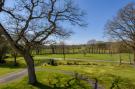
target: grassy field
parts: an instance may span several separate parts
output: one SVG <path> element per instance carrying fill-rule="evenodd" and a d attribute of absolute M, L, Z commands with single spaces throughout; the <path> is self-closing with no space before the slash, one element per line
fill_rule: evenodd
<path fill-rule="evenodd" d="M 121 58 L 124 62 L 125 61 L 129 62 L 131 58 L 131 61 L 133 59 L 133 55 L 131 53 L 130 55 L 127 53 L 123 53 L 121 54 L 111 54 L 113 55 L 109 54 L 85 54 L 87 55 L 81 54 L 66 54 L 66 58 L 69 59 L 67 58 L 76 59 L 82 59 L 86 60 L 84 59 L 91 60 L 100 60 L 115 61 L 119 61 L 120 59 L 120 55 L 121 57 Z M 63 58 L 63 55 L 61 54 L 49 54 L 47 55 L 39 55 L 35 56 L 36 59 L 40 59 L 39 58 L 41 59 L 50 58 Z"/>
<path fill-rule="evenodd" d="M 78 80 L 74 79 L 75 78 L 74 77 L 67 75 L 59 73 L 53 72 L 48 72 L 50 71 L 46 72 L 42 71 L 43 72 L 39 72 L 35 73 L 37 74 L 37 77 L 39 82 L 35 85 L 33 86 L 28 84 L 27 81 L 27 77 L 23 78 L 24 79 L 14 81 L 8 84 L 2 84 L 0 85 L 0 89 L 92 89 L 90 85 L 88 85 L 88 83 L 84 81 L 80 80 Z M 69 81 L 70 85 L 67 84 Z M 72 79 L 74 80 L 70 81 Z M 77 82 L 78 81 L 80 82 Z"/>
<path fill-rule="evenodd" d="M 90 60 L 98 60 L 113 61 L 119 61 L 119 54 L 111 54 L 113 55 L 107 54 L 85 54 L 87 55 L 79 54 L 66 54 L 66 60 L 71 59 L 79 59 L 83 61 L 85 60 L 89 61 Z M 17 61 L 19 64 L 20 65 L 16 67 L 14 66 L 13 65 L 13 59 L 14 58 L 10 57 L 9 58 L 5 60 L 10 61 L 11 61 L 11 63 L 4 65 L 0 65 L 0 69 L 4 71 L 0 71 L 0 75 L 4 75 L 4 74 L 16 71 L 18 71 L 18 69 L 21 69 L 25 67 L 26 66 L 25 63 L 24 59 L 21 57 L 17 57 Z M 60 58 L 63 59 L 63 55 L 61 54 L 52 54 L 47 55 L 36 55 L 34 56 L 35 64 L 39 64 L 44 62 L 49 60 L 46 59 L 56 58 Z M 128 54 L 124 53 L 126 54 L 121 54 L 121 57 L 123 61 L 129 62 L 129 58 L 129 54 Z M 131 59 L 133 59 L 133 55 L 130 55 L 131 57 Z"/>
<path fill-rule="evenodd" d="M 6 74 L 13 72 L 20 71 L 22 69 L 20 68 L 13 67 L 15 68 L 11 67 L 7 67 L 3 66 L 0 65 L 0 77 Z"/>
<path fill-rule="evenodd" d="M 25 68 L 25 65 L 21 63 L 20 62 L 19 66 L 14 66 L 14 63 L 11 61 L 9 61 L 5 64 L 0 64 L 0 71 L 1 69 L 0 73 L 0 77 L 4 75 L 12 72 L 16 72 L 21 70 L 21 69 Z"/>
<path fill-rule="evenodd" d="M 86 60 L 84 59 L 91 60 L 100 60 L 115 61 L 119 61 L 120 60 L 120 56 L 123 61 L 127 61 L 127 62 L 131 60 L 129 59 L 133 60 L 134 57 L 133 54 L 123 53 L 120 54 L 85 54 L 87 55 L 81 54 L 65 54 L 65 56 L 68 60 L 69 58 L 74 59 L 82 59 Z M 36 60 L 40 60 L 47 59 L 50 58 L 48 59 L 53 58 L 62 58 L 62 60 L 64 56 L 61 54 L 45 54 L 43 55 L 33 55 L 33 58 Z M 17 60 L 21 62 L 21 63 L 25 63 L 22 57 L 18 57 Z M 13 61 L 13 58 L 11 57 L 6 60 L 10 60 Z"/>
<path fill-rule="evenodd" d="M 115 86 L 113 89 L 135 89 L 135 76 L 134 78 L 135 73 L 135 69 L 133 65 L 127 65 L 125 64 L 121 65 L 109 63 L 103 64 L 98 63 L 97 65 L 96 63 L 93 65 L 81 65 L 75 66 L 77 65 L 67 66 L 69 65 L 62 66 L 64 65 L 60 66 L 55 66 L 57 67 L 49 66 L 42 66 L 43 68 L 47 68 L 61 70 L 65 70 L 77 72 L 81 73 L 90 77 L 91 78 L 97 78 L 100 84 L 104 86 L 105 88 L 106 89 L 110 89 L 110 88 L 114 82 Z M 117 85 L 121 88 L 116 88 L 116 86 Z"/>
<path fill-rule="evenodd" d="M 82 81 L 81 82 L 81 83 L 86 86 L 82 86 L 85 87 L 86 88 L 81 88 L 83 87 L 78 85 L 78 84 L 75 80 L 71 82 L 72 88 L 66 88 L 65 86 L 67 82 L 71 79 L 72 79 L 72 77 L 68 75 L 66 75 L 62 73 L 58 73 L 54 71 L 48 71 L 51 70 L 55 70 L 70 71 L 74 73 L 79 73 L 88 77 L 91 79 L 97 79 L 100 85 L 101 85 L 106 89 L 110 89 L 114 84 L 114 88 L 112 89 L 135 89 L 135 76 L 134 78 L 135 72 L 135 67 L 132 65 L 122 64 L 122 65 L 111 63 L 91 63 L 91 65 L 64 65 L 54 66 L 46 65 L 47 66 L 42 65 L 37 67 L 40 68 L 47 70 L 45 71 L 43 71 L 37 72 L 37 77 L 39 81 L 40 82 L 36 84 L 38 85 L 32 86 L 27 84 L 27 77 L 24 78 L 20 80 L 17 80 L 7 84 L 2 84 L 0 85 L 0 89 L 36 89 L 92 89 L 90 84 L 89 86 L 86 82 Z M 118 86 L 119 88 L 116 87 Z"/>
<path fill-rule="evenodd" d="M 76 73 L 80 73 L 83 75 L 87 76 L 92 79 L 97 79 L 100 85 L 101 84 L 105 89 L 109 89 L 114 86 L 114 88 L 112 89 L 118 89 L 118 88 L 115 87 L 120 87 L 119 89 L 131 89 L 135 89 L 135 76 L 134 78 L 135 72 L 135 67 L 134 65 L 124 64 L 120 65 L 119 63 L 107 62 L 88 62 L 83 60 L 110 60 L 119 61 L 119 55 L 117 54 L 113 55 L 103 54 L 86 54 L 85 56 L 82 54 L 75 54 L 73 55 L 70 54 L 66 55 L 67 59 L 65 61 L 63 60 L 59 60 L 55 62 L 61 62 L 57 64 L 59 65 L 57 66 L 52 66 L 44 64 L 41 63 L 43 63 L 49 61 L 46 59 L 55 58 L 62 58 L 63 55 L 38 55 L 34 56 L 35 64 L 38 64 L 37 68 L 42 68 L 46 70 L 46 69 L 57 70 L 70 71 Z M 20 80 L 17 80 L 7 84 L 2 84 L 0 85 L 0 89 L 43 89 L 67 89 L 65 85 L 72 77 L 72 76 L 67 75 L 53 71 L 39 71 L 41 72 L 37 72 L 37 77 L 39 81 L 40 82 L 36 84 L 38 85 L 32 86 L 28 84 L 27 83 L 27 77 L 24 78 Z M 0 65 L 0 76 L 2 76 L 8 73 L 13 72 L 19 71 L 24 68 L 26 67 L 25 63 L 22 57 L 18 57 L 17 60 L 20 65 L 17 67 L 13 66 L 13 58 L 8 58 L 7 60 L 11 62 L 3 65 Z M 79 87 L 75 80 L 71 82 L 71 85 L 75 86 L 75 88 L 68 88 L 71 89 L 82 89 L 80 85 Z M 81 83 L 86 86 L 82 86 L 87 88 L 84 89 L 91 89 L 91 86 L 86 83 L 87 82 L 82 81 L 81 82 Z M 121 54 L 123 60 L 128 62 L 128 54 Z M 68 60 L 68 58 L 74 59 L 80 59 L 79 61 L 75 60 Z M 38 65 L 41 64 L 43 64 L 40 66 Z M 134 56 L 130 57 L 133 58 L 133 57 Z M 111 58 L 113 59 L 108 59 Z M 65 63 L 66 65 L 63 64 Z"/>
<path fill-rule="evenodd" d="M 10 57 L 6 59 L 6 62 L 8 63 L 4 64 L 0 64 L 0 68 L 1 72 L 0 70 L 0 76 L 2 76 L 9 73 L 14 72 L 20 71 L 22 69 L 26 68 L 26 64 L 23 58 L 21 57 L 17 57 L 17 60 L 18 66 L 14 66 L 14 62 L 13 58 Z M 40 57 L 39 59 L 35 59 L 35 64 L 38 64 L 42 62 L 43 61 L 37 61 L 40 60 Z"/>

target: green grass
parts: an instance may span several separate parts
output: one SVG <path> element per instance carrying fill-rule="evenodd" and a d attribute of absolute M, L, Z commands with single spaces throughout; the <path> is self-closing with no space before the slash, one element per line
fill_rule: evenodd
<path fill-rule="evenodd" d="M 39 82 L 34 86 L 28 84 L 27 81 L 28 81 L 26 76 L 25 78 L 24 78 L 20 80 L 17 80 L 13 82 L 6 84 L 2 84 L 0 85 L 0 89 L 82 89 L 82 86 L 86 88 L 84 89 L 91 89 L 91 86 L 86 83 L 88 82 L 82 81 L 80 79 L 80 84 L 82 85 L 80 85 L 74 80 L 73 79 L 70 83 L 71 86 L 69 87 L 67 84 L 68 81 L 73 78 L 74 77 L 72 77 L 68 75 L 58 73 L 52 72 L 47 72 L 41 71 L 43 72 L 37 72 L 37 77 Z"/>
<path fill-rule="evenodd" d="M 0 70 L 0 76 L 2 76 L 6 74 L 18 71 L 22 70 L 18 68 L 0 68 L 1 72 Z M 0 65 L 0 67 L 1 67 L 1 66 Z"/>
<path fill-rule="evenodd" d="M 68 60 L 68 58 L 75 59 L 79 59 L 83 61 L 84 60 L 102 60 L 115 61 L 119 61 L 119 54 L 111 54 L 113 55 L 107 54 L 86 54 L 85 56 L 82 54 L 66 54 L 66 60 Z M 19 68 L 20 70 L 23 66 L 23 69 L 26 65 L 24 60 L 23 57 L 17 57 L 17 62 L 21 65 L 17 67 L 12 66 L 14 65 L 12 64 L 7 64 L 4 66 L 5 65 L 0 65 L 0 69 L 3 71 L 0 71 L 0 76 L 3 75 L 4 75 L 11 72 L 18 71 Z M 46 59 L 55 58 L 63 58 L 63 55 L 61 54 L 51 54 L 53 55 L 49 54 L 51 55 L 34 55 L 35 64 L 39 64 L 44 62 L 49 60 Z M 129 54 L 125 53 L 126 54 L 121 54 L 123 61 L 125 61 L 129 62 Z M 11 57 L 10 57 L 5 60 L 10 61 L 14 62 L 13 61 L 13 58 Z M 132 60 L 133 59 L 133 55 L 131 55 Z"/>
<path fill-rule="evenodd" d="M 134 74 L 135 76 L 135 70 L 134 66 L 130 65 L 123 64 L 123 65 L 105 64 L 104 65 L 99 63 L 100 64 L 94 65 L 81 65 L 75 66 L 77 65 L 71 66 L 42 66 L 40 67 L 49 69 L 58 70 L 62 70 L 78 72 L 84 75 L 86 75 L 90 78 L 92 79 L 97 78 L 100 84 L 106 89 L 110 89 L 111 86 L 114 81 L 118 80 L 118 85 L 120 88 L 118 89 L 135 89 L 135 79 Z M 7 84 L 2 84 L 0 85 L 0 89 L 68 89 L 64 87 L 64 84 L 66 84 L 68 80 L 72 78 L 71 76 L 59 73 L 46 71 L 41 71 L 43 72 L 37 72 L 37 76 L 39 83 L 38 83 L 34 86 L 28 84 L 27 81 L 27 77 L 24 78 L 20 80 L 17 80 Z M 76 88 L 69 88 L 72 89 L 83 89 L 81 88 L 77 88 L 79 87 L 73 80 L 73 86 L 71 86 Z M 91 89 L 91 88 L 86 82 L 82 81 L 80 82 L 88 88 L 85 89 Z M 54 88 L 55 84 L 57 86 Z M 116 87 L 112 89 L 117 89 Z"/>
<path fill-rule="evenodd" d="M 120 59 L 120 54 L 111 54 L 113 55 L 109 54 L 85 54 L 87 55 L 81 54 L 66 54 L 66 58 L 69 59 L 67 58 L 76 59 L 82 59 L 86 60 L 84 59 L 91 60 L 102 60 L 115 61 L 119 61 Z M 50 54 L 46 55 L 38 55 L 34 57 L 38 59 L 41 58 L 39 59 L 52 58 L 63 58 L 63 55 L 61 54 Z M 129 62 L 129 54 L 127 53 L 122 53 L 121 56 L 122 60 L 125 61 Z M 130 58 L 131 56 L 131 60 L 133 60 L 133 56 L 131 53 Z"/>
<path fill-rule="evenodd" d="M 100 84 L 104 86 L 105 88 L 106 89 L 110 89 L 110 86 L 111 88 L 113 82 L 117 80 L 118 81 L 118 85 L 120 88 L 121 89 L 135 89 L 135 76 L 134 78 L 135 72 L 135 67 L 133 65 L 129 65 L 123 64 L 123 65 L 107 64 L 103 64 L 105 65 L 98 63 L 100 64 L 94 65 L 80 65 L 76 66 L 76 65 L 71 66 L 70 64 L 70 66 L 66 65 L 67 66 L 61 66 L 63 65 L 54 67 L 52 66 L 41 66 L 44 68 L 56 69 L 61 70 L 67 70 L 81 73 L 90 77 L 91 78 L 97 78 L 99 80 Z M 116 89 L 118 88 L 113 88 Z"/>
<path fill-rule="evenodd" d="M 19 71 L 22 69 L 26 68 L 26 64 L 23 58 L 24 57 L 17 57 L 17 62 L 19 65 L 18 66 L 14 66 L 14 58 L 10 57 L 6 59 L 4 60 L 6 60 L 6 64 L 0 64 L 0 68 L 1 72 L 0 70 L 0 76 L 2 76 L 9 73 Z M 48 60 L 47 59 L 41 58 L 39 57 L 41 56 L 37 56 L 33 59 L 35 59 L 35 64 L 38 65 L 39 65 L 44 62 Z"/>
<path fill-rule="evenodd" d="M 91 60 L 100 60 L 115 61 L 119 61 L 120 59 L 120 55 L 121 55 L 122 62 L 123 61 L 129 62 L 130 61 L 129 56 L 129 54 L 127 53 L 121 53 L 123 54 L 85 54 L 87 55 L 81 54 L 66 54 L 66 58 L 67 60 L 70 59 L 76 59 Z M 39 59 L 40 61 L 43 60 L 54 58 L 59 58 L 63 59 L 63 55 L 61 54 L 47 54 L 43 55 L 33 55 L 34 60 L 38 62 Z M 23 57 L 17 57 L 17 61 L 21 63 L 22 65 L 22 63 L 25 64 Z M 130 57 L 133 62 L 133 54 L 130 54 Z M 12 56 L 11 58 L 6 59 L 12 61 L 13 61 L 13 60 Z"/>
<path fill-rule="evenodd" d="M 112 85 L 112 83 L 117 83 L 118 81 L 118 86 L 122 87 L 119 89 L 135 89 L 135 76 L 134 78 L 135 72 L 135 66 L 126 64 L 119 65 L 119 63 L 110 63 L 106 62 L 100 63 L 101 62 L 95 63 L 97 62 L 91 62 L 90 65 L 68 65 L 50 66 L 37 66 L 39 67 L 52 69 L 57 70 L 65 70 L 69 71 L 78 72 L 88 76 L 89 77 L 93 79 L 96 78 L 100 81 L 98 82 L 106 88 L 104 89 L 110 89 L 110 88 Z M 27 78 L 21 79 L 23 80 L 18 80 L 14 82 L 4 85 L 0 85 L 0 89 L 35 89 L 39 89 L 39 87 L 42 89 L 44 89 L 40 87 L 45 87 L 45 89 L 46 89 L 50 89 L 54 87 L 54 85 L 52 85 L 48 84 L 48 77 L 51 77 L 52 80 L 55 80 L 55 81 L 51 81 L 55 83 L 56 83 L 55 77 L 54 77 L 55 75 L 60 76 L 66 80 L 71 78 L 71 76 L 68 76 L 60 74 L 47 72 L 38 72 L 37 74 L 39 82 L 36 86 L 32 86 L 27 84 Z M 75 58 L 83 60 L 110 60 L 118 61 L 119 59 L 119 55 L 117 54 L 112 55 L 106 54 L 88 54 L 85 56 L 82 54 L 70 54 L 66 55 L 68 61 L 68 58 L 75 59 Z M 0 76 L 11 72 L 18 71 L 23 68 L 25 67 L 25 63 L 22 57 L 18 57 L 17 60 L 21 65 L 20 67 L 13 67 L 13 65 L 0 65 L 0 70 L 3 70 L 1 71 L 0 72 Z M 56 55 L 38 55 L 34 56 L 35 61 L 38 65 L 38 63 L 42 63 L 43 61 L 47 61 L 47 59 L 52 58 L 61 58 L 62 56 L 63 55 L 58 55 L 54 54 Z M 124 61 L 128 61 L 128 54 L 121 54 Z M 9 61 L 14 60 L 11 58 L 6 59 Z M 69 62 L 73 62 L 71 59 Z M 60 85 L 61 88 L 64 85 Z M 65 61 L 59 61 L 62 62 L 67 62 Z M 80 61 L 78 61 L 81 63 L 84 63 Z M 62 80 L 62 84 L 64 83 Z M 87 63 L 86 61 L 84 62 Z M 116 89 L 118 88 L 113 88 Z M 133 56 L 132 57 L 133 59 Z M 23 64 L 23 67 L 22 66 Z"/>
<path fill-rule="evenodd" d="M 2 76 L 6 74 L 19 71 L 25 67 L 23 65 L 15 66 L 14 65 L 12 62 L 9 62 L 5 64 L 0 64 L 0 76 Z"/>
<path fill-rule="evenodd" d="M 12 57 L 6 59 L 6 64 L 0 64 L 0 68 L 1 72 L 0 70 L 0 76 L 2 76 L 9 73 L 14 72 L 20 71 L 22 69 L 26 68 L 26 64 L 23 58 L 24 57 L 17 57 L 17 60 L 18 66 L 14 66 L 14 61 Z M 39 57 L 35 58 L 35 64 L 38 65 L 42 64 L 42 63 L 47 61 L 47 59 L 44 60 L 43 58 L 41 61 L 40 57 L 38 58 Z"/>

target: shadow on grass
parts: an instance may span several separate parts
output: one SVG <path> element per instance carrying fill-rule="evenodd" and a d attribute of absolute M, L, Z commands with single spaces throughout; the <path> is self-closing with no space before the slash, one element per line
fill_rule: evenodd
<path fill-rule="evenodd" d="M 19 64 L 16 66 L 15 67 L 14 62 L 10 61 L 7 62 L 3 64 L 0 64 L 0 68 L 9 68 L 13 69 L 26 68 L 26 65 L 24 64 Z"/>
<path fill-rule="evenodd" d="M 39 89 L 54 89 L 51 87 L 46 85 L 39 82 L 34 85 L 33 86 L 37 87 Z"/>
<path fill-rule="evenodd" d="M 39 82 L 37 83 L 34 85 L 32 85 L 39 89 L 69 89 L 66 87 L 51 87 L 47 85 L 43 84 Z"/>

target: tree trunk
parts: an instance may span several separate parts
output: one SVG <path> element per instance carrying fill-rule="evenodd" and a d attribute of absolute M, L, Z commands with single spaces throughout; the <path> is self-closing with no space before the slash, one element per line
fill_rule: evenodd
<path fill-rule="evenodd" d="M 65 47 L 66 46 L 62 45 L 62 49 L 63 53 L 62 51 L 63 55 L 64 61 L 65 59 Z"/>
<path fill-rule="evenodd" d="M 7 30 L 3 27 L 1 23 L 0 24 L 0 30 L 3 34 L 3 36 L 4 34 L 7 40 L 10 44 L 13 50 L 14 49 L 15 50 L 22 55 L 23 55 L 24 58 L 27 64 L 28 70 L 29 83 L 31 84 L 35 84 L 37 81 L 35 73 L 34 64 L 33 58 L 31 56 L 27 48 L 26 49 L 27 49 L 25 53 L 24 50 L 24 49 L 20 48 L 20 45 L 15 42 L 11 37 L 10 34 L 8 34 Z"/>
<path fill-rule="evenodd" d="M 3 46 L 0 50 L 0 63 L 3 64 L 7 62 L 4 60 L 4 59 L 6 55 L 6 48 L 4 47 Z"/>
<path fill-rule="evenodd" d="M 33 85 L 36 83 L 37 83 L 36 74 L 35 74 L 34 61 L 31 55 L 27 52 L 26 52 L 24 56 L 24 58 L 27 64 L 28 72 L 29 83 Z"/>
<path fill-rule="evenodd" d="M 121 52 L 120 54 L 119 52 L 119 54 L 120 66 L 122 63 Z"/>
<path fill-rule="evenodd" d="M 135 63 L 135 49 L 133 53 L 134 57 L 134 65 Z"/>
<path fill-rule="evenodd" d="M 17 66 L 17 62 L 16 59 L 17 55 L 18 54 L 14 53 L 14 66 Z"/>
<path fill-rule="evenodd" d="M 130 64 L 132 64 L 131 55 L 129 51 L 129 60 Z"/>
<path fill-rule="evenodd" d="M 39 53 L 40 51 L 38 47 L 36 49 L 36 55 L 37 55 L 41 54 Z"/>
<path fill-rule="evenodd" d="M 0 51 L 0 63 L 2 63 L 3 54 L 1 48 Z"/>

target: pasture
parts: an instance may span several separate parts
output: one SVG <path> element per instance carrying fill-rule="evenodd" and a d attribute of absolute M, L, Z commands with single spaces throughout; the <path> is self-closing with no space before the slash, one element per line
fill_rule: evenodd
<path fill-rule="evenodd" d="M 134 89 L 135 87 L 135 77 L 134 79 L 135 71 L 135 66 L 128 63 L 128 54 L 124 53 L 125 54 L 121 54 L 124 62 L 121 65 L 119 62 L 119 54 L 112 54 L 114 55 L 106 54 L 87 54 L 85 55 L 81 54 L 77 54 L 71 55 L 73 54 L 67 54 L 66 56 L 66 60 L 63 59 L 63 55 L 49 54 L 51 55 L 37 55 L 33 56 L 35 61 L 36 68 L 42 69 L 42 71 L 36 71 L 36 73 L 38 77 L 39 83 L 36 84 L 38 85 L 32 86 L 28 84 L 27 83 L 28 79 L 26 74 L 25 77 L 18 79 L 13 80 L 15 81 L 11 81 L 7 84 L 3 83 L 4 84 L 0 84 L 0 89 L 20 89 L 18 88 L 25 89 L 92 89 L 92 85 L 91 85 L 87 82 L 83 80 L 77 80 L 75 79 L 76 77 L 74 74 L 78 73 L 82 75 L 86 76 L 94 81 L 95 81 L 96 78 L 98 82 L 98 85 L 102 86 L 105 89 L 109 89 L 112 87 L 114 87 L 114 89 L 118 89 L 115 87 L 120 87 L 120 89 Z M 19 64 L 19 65 L 15 67 L 13 64 L 13 59 L 14 58 L 10 57 L 7 59 L 7 65 L 0 65 L 1 70 L 0 75 L 1 76 L 5 76 L 10 73 L 15 73 L 25 69 L 26 66 L 24 61 L 22 57 L 17 57 L 17 61 Z M 54 66 L 48 64 L 48 63 L 52 57 L 53 59 L 54 57 L 56 65 Z M 73 75 L 67 74 L 67 72 L 69 72 L 73 73 Z M 70 81 L 71 85 L 68 85 L 68 82 Z M 76 81 L 81 81 L 79 82 L 74 82 Z M 83 84 L 85 86 L 80 86 Z M 69 80 L 73 79 L 72 81 Z"/>

